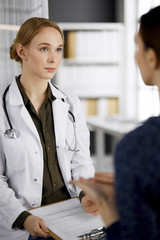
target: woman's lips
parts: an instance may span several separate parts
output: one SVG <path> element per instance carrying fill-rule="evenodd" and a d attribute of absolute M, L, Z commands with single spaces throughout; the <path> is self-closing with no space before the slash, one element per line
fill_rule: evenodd
<path fill-rule="evenodd" d="M 53 72 L 57 69 L 54 68 L 44 68 L 49 72 Z"/>

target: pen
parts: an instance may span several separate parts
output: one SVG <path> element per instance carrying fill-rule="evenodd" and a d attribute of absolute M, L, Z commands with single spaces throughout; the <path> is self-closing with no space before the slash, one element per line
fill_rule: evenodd
<path fill-rule="evenodd" d="M 105 227 L 100 227 L 102 228 L 93 229 L 91 232 L 83 234 L 79 236 L 78 237 L 78 238 L 89 239 L 96 239 L 98 238 L 95 238 L 99 236 L 98 240 L 99 238 L 100 239 L 105 236 Z"/>

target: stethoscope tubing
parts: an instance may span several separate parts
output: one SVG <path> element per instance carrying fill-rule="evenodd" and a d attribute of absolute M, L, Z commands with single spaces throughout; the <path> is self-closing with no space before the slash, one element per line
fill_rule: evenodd
<path fill-rule="evenodd" d="M 10 85 L 5 89 L 3 96 L 3 105 L 5 113 L 8 123 L 10 127 L 10 129 L 13 129 L 13 127 L 8 114 L 6 103 L 6 95 L 9 89 Z"/>
<path fill-rule="evenodd" d="M 7 129 L 5 132 L 6 135 L 10 138 L 14 139 L 18 138 L 20 134 L 19 131 L 13 128 L 11 121 L 9 117 L 8 110 L 7 112 L 6 99 L 6 95 L 9 89 L 10 85 L 5 89 L 3 96 L 3 104 L 4 110 L 8 123 L 10 127 L 10 129 Z M 74 131 L 75 139 L 75 144 L 74 148 L 72 148 L 69 146 L 68 145 L 68 150 L 76 152 L 76 151 L 80 151 L 78 150 L 76 150 L 76 137 L 75 122 L 75 117 L 73 113 L 69 110 L 68 112 L 72 118 Z M 62 100 L 64 102 L 65 102 L 63 98 Z"/>

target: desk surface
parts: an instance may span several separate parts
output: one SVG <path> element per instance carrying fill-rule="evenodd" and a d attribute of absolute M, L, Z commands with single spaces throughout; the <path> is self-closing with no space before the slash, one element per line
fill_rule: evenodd
<path fill-rule="evenodd" d="M 96 129 L 99 129 L 109 134 L 117 137 L 121 137 L 128 132 L 136 128 L 139 124 L 138 122 L 134 121 L 121 120 L 115 117 L 109 117 L 104 118 L 96 116 L 90 116 L 92 117 L 87 117 L 87 123 L 88 127 L 92 127 Z"/>

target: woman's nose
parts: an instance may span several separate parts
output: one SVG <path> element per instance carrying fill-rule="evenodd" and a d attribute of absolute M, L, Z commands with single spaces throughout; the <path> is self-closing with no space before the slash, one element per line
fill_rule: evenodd
<path fill-rule="evenodd" d="M 56 62 L 56 57 L 54 53 L 51 53 L 48 58 L 48 62 L 52 63 Z"/>

